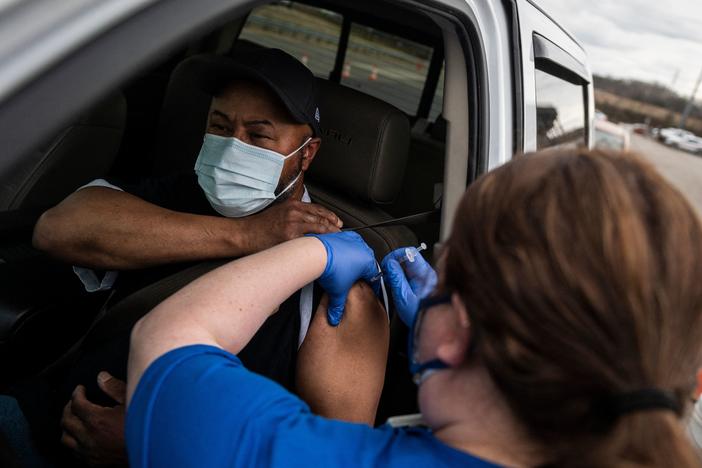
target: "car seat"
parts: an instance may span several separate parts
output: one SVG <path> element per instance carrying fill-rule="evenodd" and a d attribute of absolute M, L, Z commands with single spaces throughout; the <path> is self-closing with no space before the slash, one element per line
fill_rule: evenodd
<path fill-rule="evenodd" d="M 403 182 L 410 136 L 408 119 L 399 109 L 376 98 L 326 80 L 318 79 L 319 104 L 322 123 L 322 143 L 319 151 L 309 170 L 306 184 L 313 200 L 331 209 L 343 220 L 346 227 L 357 227 L 386 221 L 392 218 L 382 207 L 393 202 Z M 416 236 L 406 226 L 391 226 L 360 230 L 361 234 L 380 258 L 397 247 L 417 244 Z"/>
<path fill-rule="evenodd" d="M 0 358 L 2 375 L 0 382 L 7 382 L 40 369 L 62 352 L 85 331 L 101 301 L 102 295 L 87 296 L 68 267 L 41 255 L 30 246 L 31 230 L 39 214 L 45 209 L 58 203 L 78 187 L 96 178 L 104 176 L 111 166 L 119 149 L 125 125 L 126 103 L 122 93 L 115 93 L 102 100 L 81 115 L 68 127 L 27 155 L 12 172 L 12 177 L 0 180 L 0 212 L 4 212 L 3 240 L 0 246 L 0 282 L 3 286 L 3 293 L 0 299 Z"/>

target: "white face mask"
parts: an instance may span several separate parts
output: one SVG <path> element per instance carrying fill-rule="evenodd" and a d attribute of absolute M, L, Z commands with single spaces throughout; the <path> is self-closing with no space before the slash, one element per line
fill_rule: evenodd
<path fill-rule="evenodd" d="M 280 178 L 285 160 L 294 155 L 311 141 L 311 136 L 299 147 L 287 156 L 274 151 L 250 145 L 236 138 L 223 137 L 207 133 L 195 165 L 195 171 L 198 177 L 198 182 L 211 205 L 218 213 L 228 217 L 242 217 L 254 214 L 264 209 L 289 190 L 298 181 L 300 174 L 276 196 L 275 191 Z"/>

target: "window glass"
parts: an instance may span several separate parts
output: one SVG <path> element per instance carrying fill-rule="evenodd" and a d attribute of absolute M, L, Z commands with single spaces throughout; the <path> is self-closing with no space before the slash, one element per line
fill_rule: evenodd
<path fill-rule="evenodd" d="M 582 86 L 573 84 L 537 69 L 535 73 L 536 82 L 537 124 L 537 149 L 564 146 L 578 146 L 586 144 L 585 135 L 585 111 L 584 90 Z"/>
<path fill-rule="evenodd" d="M 341 81 L 342 84 L 379 98 L 394 105 L 410 115 L 416 115 L 433 50 L 432 48 L 368 27 L 352 23 Z"/>
<path fill-rule="evenodd" d="M 442 67 L 433 101 L 432 102 L 428 119 L 431 122 L 435 121 L 439 114 L 443 113 L 443 105 L 444 83 L 444 71 L 445 65 Z"/>
<path fill-rule="evenodd" d="M 249 16 L 239 37 L 267 47 L 280 48 L 298 59 L 307 66 L 317 76 L 324 78 L 328 77 L 334 66 L 341 30 L 342 18 L 340 14 L 326 10 L 292 2 L 281 2 L 276 4 L 266 5 L 255 9 Z"/>

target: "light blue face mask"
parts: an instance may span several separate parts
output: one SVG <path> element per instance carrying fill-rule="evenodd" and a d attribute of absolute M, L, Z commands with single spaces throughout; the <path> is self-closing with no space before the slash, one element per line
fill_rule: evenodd
<path fill-rule="evenodd" d="M 311 141 L 311 136 L 299 147 L 287 156 L 273 151 L 248 144 L 236 138 L 224 137 L 207 133 L 195 165 L 195 171 L 198 177 L 198 182 L 212 207 L 219 213 L 227 217 L 242 217 L 254 214 L 264 209 L 295 185 L 301 174 L 297 175 L 294 180 L 276 196 L 275 191 L 281 175 L 285 160 L 298 152 Z"/>

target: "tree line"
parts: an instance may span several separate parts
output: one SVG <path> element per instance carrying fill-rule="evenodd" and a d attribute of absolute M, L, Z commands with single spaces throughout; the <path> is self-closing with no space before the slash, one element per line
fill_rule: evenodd
<path fill-rule="evenodd" d="M 681 96 L 671 89 L 659 83 L 651 83 L 630 79 L 619 79 L 595 75 L 594 78 L 594 85 L 595 89 L 599 89 L 630 99 L 668 109 L 673 112 L 682 113 L 690 96 Z M 702 118 L 702 107 L 697 100 L 689 116 L 697 118 Z"/>

